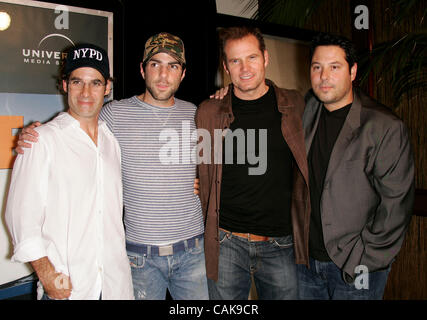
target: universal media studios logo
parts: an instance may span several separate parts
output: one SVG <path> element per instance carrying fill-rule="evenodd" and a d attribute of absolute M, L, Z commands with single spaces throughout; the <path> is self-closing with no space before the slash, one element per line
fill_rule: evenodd
<path fill-rule="evenodd" d="M 27 64 L 48 65 L 60 65 L 62 61 L 66 58 L 66 53 L 61 51 L 53 50 L 43 50 L 43 44 L 49 40 L 54 39 L 64 39 L 67 44 L 66 46 L 62 45 L 62 48 L 69 46 L 75 46 L 74 42 L 68 37 L 62 34 L 58 33 L 51 33 L 43 37 L 39 42 L 37 48 L 29 49 L 31 48 L 23 48 L 22 50 L 23 62 Z M 55 14 L 60 14 L 56 17 L 54 25 L 57 30 L 64 29 L 69 29 L 69 11 L 66 6 L 60 5 L 55 8 Z"/>
<path fill-rule="evenodd" d="M 72 40 L 65 36 L 61 34 L 49 34 L 42 39 L 39 43 L 37 49 L 22 49 L 23 61 L 28 64 L 46 64 L 48 65 L 53 64 L 60 65 L 61 61 L 66 58 L 66 53 L 59 51 L 48 50 L 44 50 L 40 49 L 43 42 L 47 39 L 54 37 L 60 37 L 66 39 L 72 46 L 76 46 L 75 45 Z"/>

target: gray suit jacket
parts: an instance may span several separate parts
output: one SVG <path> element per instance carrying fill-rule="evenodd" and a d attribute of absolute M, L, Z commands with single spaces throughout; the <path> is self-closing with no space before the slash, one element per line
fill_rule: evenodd
<path fill-rule="evenodd" d="M 406 229 L 411 219 L 414 195 L 414 164 L 412 152 L 406 128 L 402 121 L 384 106 L 355 89 L 353 103 L 332 151 L 325 179 L 320 208 L 325 246 L 332 261 L 347 274 L 354 278 L 357 265 L 364 265 L 371 272 L 387 268 L 400 250 Z M 306 106 L 303 118 L 306 149 L 308 154 L 318 123 L 322 104 L 310 90 L 306 97 Z"/>

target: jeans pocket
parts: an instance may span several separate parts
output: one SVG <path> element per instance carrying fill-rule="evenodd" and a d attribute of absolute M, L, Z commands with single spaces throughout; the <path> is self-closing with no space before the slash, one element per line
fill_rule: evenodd
<path fill-rule="evenodd" d="M 293 246 L 293 239 L 292 235 L 287 235 L 289 236 L 282 237 L 278 237 L 271 240 L 271 243 L 281 249 L 285 249 L 290 248 Z"/>
<path fill-rule="evenodd" d="M 198 246 L 196 246 L 188 250 L 189 253 L 193 255 L 198 255 L 204 252 L 204 247 L 203 240 L 201 240 L 200 242 L 199 240 Z"/>
<path fill-rule="evenodd" d="M 145 254 L 144 256 L 142 256 L 137 254 L 129 253 L 128 252 L 128 257 L 131 268 L 143 268 L 145 264 L 146 258 Z"/>
<path fill-rule="evenodd" d="M 220 245 L 227 240 L 232 236 L 230 233 L 225 232 L 221 230 L 219 230 L 219 243 Z"/>

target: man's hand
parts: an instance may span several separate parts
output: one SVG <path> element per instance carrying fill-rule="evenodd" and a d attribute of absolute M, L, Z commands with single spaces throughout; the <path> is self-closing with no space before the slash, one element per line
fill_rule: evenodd
<path fill-rule="evenodd" d="M 24 148 L 31 148 L 31 143 L 29 143 L 25 142 L 25 140 L 33 142 L 37 142 L 38 133 L 33 129 L 41 125 L 41 123 L 37 121 L 28 126 L 23 128 L 18 136 L 19 139 L 17 143 L 17 148 L 16 146 L 15 151 L 19 154 L 23 154 L 24 152 Z"/>
<path fill-rule="evenodd" d="M 200 179 L 196 178 L 194 184 L 194 194 L 199 195 L 200 193 L 199 188 L 200 190 L 199 180 Z"/>
<path fill-rule="evenodd" d="M 31 262 L 31 264 L 38 276 L 38 277 L 42 284 L 45 292 L 50 298 L 57 300 L 61 300 L 69 298 L 71 294 L 72 287 L 71 282 L 69 277 L 64 274 L 56 272 L 54 267 L 47 257 L 44 257 L 37 260 Z"/>
<path fill-rule="evenodd" d="M 210 98 L 214 98 L 218 100 L 222 100 L 224 97 L 228 92 L 228 86 L 223 88 L 222 88 L 216 91 L 215 94 L 211 95 Z"/>

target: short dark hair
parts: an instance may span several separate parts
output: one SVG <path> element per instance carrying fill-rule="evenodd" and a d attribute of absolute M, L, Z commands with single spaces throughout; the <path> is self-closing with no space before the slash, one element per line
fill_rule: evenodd
<path fill-rule="evenodd" d="M 238 26 L 234 27 L 223 28 L 219 32 L 219 38 L 222 58 L 225 62 L 226 58 L 225 51 L 224 51 L 227 40 L 236 40 L 241 39 L 249 35 L 252 35 L 256 37 L 259 43 L 259 48 L 263 53 L 266 49 L 264 38 L 261 32 L 258 28 L 249 26 Z"/>
<path fill-rule="evenodd" d="M 310 55 L 310 61 L 311 61 L 316 48 L 319 46 L 338 46 L 345 51 L 345 58 L 349 65 L 350 70 L 356 62 L 357 64 L 357 59 L 356 50 L 353 43 L 348 39 L 342 36 L 326 33 L 319 33 L 313 38 L 311 42 Z"/>

